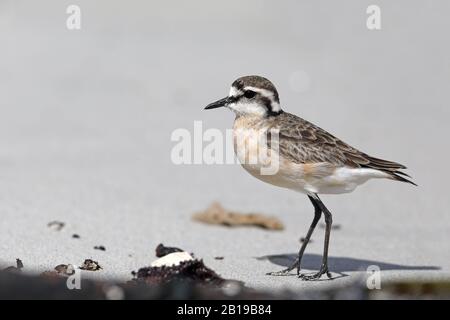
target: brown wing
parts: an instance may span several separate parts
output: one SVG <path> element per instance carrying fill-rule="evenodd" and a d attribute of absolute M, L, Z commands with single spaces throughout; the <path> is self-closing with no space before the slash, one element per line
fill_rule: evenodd
<path fill-rule="evenodd" d="M 398 163 L 393 162 L 372 157 L 354 148 L 322 129 L 307 121 L 289 113 L 283 113 L 277 117 L 284 117 L 275 123 L 279 124 L 282 123 L 282 126 L 276 126 L 279 130 L 280 140 L 279 145 L 280 155 L 296 163 L 317 163 L 324 162 L 339 167 L 344 166 L 354 168 L 370 168 L 379 170 L 389 174 L 393 179 L 405 182 L 413 183 L 402 176 L 410 177 L 405 173 L 398 170 L 406 169 L 406 167 Z"/>

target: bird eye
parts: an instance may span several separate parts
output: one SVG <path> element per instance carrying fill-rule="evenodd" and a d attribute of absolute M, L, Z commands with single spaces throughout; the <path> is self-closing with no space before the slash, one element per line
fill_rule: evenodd
<path fill-rule="evenodd" d="M 246 90 L 248 91 L 245 91 L 244 96 L 249 99 L 253 98 L 254 96 L 255 98 L 256 92 L 250 90 Z"/>

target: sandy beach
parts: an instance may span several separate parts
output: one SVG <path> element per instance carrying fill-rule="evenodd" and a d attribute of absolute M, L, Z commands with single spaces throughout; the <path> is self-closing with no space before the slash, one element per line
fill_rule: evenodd
<path fill-rule="evenodd" d="M 80 264 L 89 257 L 99 262 L 104 270 L 82 273 L 87 277 L 128 281 L 132 272 L 155 261 L 154 248 L 161 242 L 193 253 L 224 278 L 242 281 L 249 287 L 274 290 L 333 287 L 367 279 L 367 267 L 375 265 L 381 269 L 382 282 L 403 279 L 426 280 L 450 280 L 450 209 L 448 158 L 450 82 L 449 45 L 440 34 L 450 27 L 448 1 L 434 1 L 433 6 L 414 1 L 379 2 L 383 10 L 383 28 L 372 33 L 365 26 L 365 3 L 348 0 L 345 6 L 332 3 L 287 1 L 282 3 L 256 1 L 213 3 L 204 0 L 172 5 L 162 2 L 77 1 L 82 11 L 82 30 L 68 31 L 65 24 L 67 3 L 59 1 L 6 1 L 0 3 L 0 264 L 6 267 L 21 259 L 26 273 L 39 273 L 63 263 Z M 404 163 L 418 187 L 391 181 L 371 181 L 350 194 L 321 197 L 334 214 L 336 229 L 332 230 L 329 261 L 330 269 L 339 278 L 332 281 L 306 282 L 294 277 L 267 277 L 266 272 L 281 270 L 293 260 L 313 218 L 313 208 L 305 195 L 267 185 L 253 178 L 238 165 L 175 165 L 171 160 L 171 133 L 180 127 L 193 131 L 194 121 L 202 121 L 203 128 L 231 129 L 234 117 L 228 110 L 204 111 L 206 104 L 227 95 L 232 80 L 247 73 L 265 75 L 277 85 L 283 108 L 313 122 L 356 147 L 375 156 Z M 252 227 L 229 227 L 204 224 L 191 220 L 192 213 L 207 208 L 214 201 L 239 212 L 259 212 L 280 218 L 286 229 L 275 231 Z M 318 227 L 304 257 L 304 270 L 315 271 L 320 265 L 325 229 Z M 66 223 L 59 232 L 46 226 L 52 220 Z M 93 248 L 104 245 L 105 251 Z"/>

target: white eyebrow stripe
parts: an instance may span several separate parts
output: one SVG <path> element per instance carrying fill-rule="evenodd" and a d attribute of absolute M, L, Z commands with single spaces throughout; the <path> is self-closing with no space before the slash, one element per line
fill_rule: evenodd
<path fill-rule="evenodd" d="M 273 112 L 279 112 L 281 109 L 280 104 L 276 101 L 275 101 L 273 92 L 266 89 L 253 87 L 252 86 L 248 86 L 243 89 L 245 90 L 249 90 L 260 93 L 261 94 L 265 97 L 269 99 L 271 102 L 271 107 Z"/>
<path fill-rule="evenodd" d="M 268 98 L 272 100 L 274 95 L 273 96 L 273 92 L 262 88 L 252 87 L 253 86 L 248 86 L 243 89 L 245 90 L 249 90 L 257 92 L 262 94 L 263 96 Z"/>
<path fill-rule="evenodd" d="M 243 94 L 243 92 L 235 87 L 233 85 L 230 89 L 229 96 L 233 96 L 236 97 Z"/>

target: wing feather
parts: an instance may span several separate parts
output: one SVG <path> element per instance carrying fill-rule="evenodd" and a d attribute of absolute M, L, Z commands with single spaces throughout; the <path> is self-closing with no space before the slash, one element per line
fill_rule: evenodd
<path fill-rule="evenodd" d="M 415 185 L 415 183 L 405 178 L 410 176 L 399 170 L 406 169 L 404 165 L 394 162 L 372 157 L 356 149 L 317 126 L 303 119 L 288 113 L 283 113 L 276 118 L 282 117 L 281 121 L 274 121 L 274 128 L 279 130 L 280 139 L 279 144 L 279 150 L 282 157 L 287 158 L 295 163 L 307 164 L 324 163 L 337 167 L 363 168 L 369 168 L 378 170 L 387 173 L 392 179 L 411 183 Z"/>

